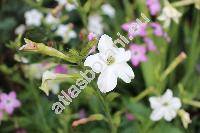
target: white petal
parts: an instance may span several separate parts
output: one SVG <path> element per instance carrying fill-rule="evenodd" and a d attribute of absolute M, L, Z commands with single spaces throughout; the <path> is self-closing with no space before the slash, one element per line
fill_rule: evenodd
<path fill-rule="evenodd" d="M 173 96 L 173 94 L 171 90 L 170 89 L 166 89 L 168 90 L 163 94 L 162 98 L 161 96 L 163 102 L 167 102 L 171 100 Z"/>
<path fill-rule="evenodd" d="M 114 44 L 112 40 L 112 38 L 105 34 L 103 35 L 102 35 L 99 41 L 98 46 L 98 50 L 101 52 L 107 52 L 108 50 L 112 50 L 114 46 Z"/>
<path fill-rule="evenodd" d="M 122 79 L 124 82 L 129 83 L 130 83 L 132 78 L 133 80 L 135 76 L 133 71 L 131 67 L 126 63 L 122 63 L 120 64 L 116 64 L 115 70 L 118 77 Z"/>
<path fill-rule="evenodd" d="M 170 121 L 174 118 L 176 117 L 176 111 L 172 109 L 168 108 L 170 109 L 165 110 L 164 118 L 166 121 Z"/>
<path fill-rule="evenodd" d="M 173 98 L 169 101 L 169 106 L 172 108 L 177 110 L 180 109 L 181 106 L 181 102 L 179 98 L 175 97 Z"/>
<path fill-rule="evenodd" d="M 106 65 L 102 58 L 101 57 L 99 53 L 96 54 L 92 55 L 91 55 L 87 57 L 84 63 L 84 66 L 88 66 L 92 68 L 93 71 L 97 73 L 101 72 L 105 69 Z"/>
<path fill-rule="evenodd" d="M 115 73 L 115 70 L 114 72 L 112 67 L 107 67 L 100 75 L 98 78 L 98 79 L 97 83 L 98 87 L 102 93 L 105 93 L 111 91 L 116 87 L 117 83 L 117 77 Z"/>
<path fill-rule="evenodd" d="M 149 99 L 150 105 L 152 109 L 160 108 L 162 106 L 161 102 L 160 97 L 150 97 Z"/>
<path fill-rule="evenodd" d="M 157 121 L 161 119 L 164 115 L 165 111 L 164 113 L 165 110 L 163 108 L 154 110 L 153 111 L 151 114 L 150 119 L 153 121 Z"/>
<path fill-rule="evenodd" d="M 116 50 L 117 53 L 115 57 L 116 59 L 116 61 L 117 63 L 126 62 L 130 60 L 131 56 L 131 51 L 127 50 L 129 51 L 125 51 L 125 49 L 123 48 L 117 48 L 117 52 Z"/>

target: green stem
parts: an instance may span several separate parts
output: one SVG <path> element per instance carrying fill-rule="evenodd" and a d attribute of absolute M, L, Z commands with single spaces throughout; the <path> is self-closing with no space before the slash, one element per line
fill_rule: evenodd
<path fill-rule="evenodd" d="M 186 6 L 189 5 L 194 4 L 195 0 L 183 0 L 176 2 L 172 3 L 173 6 L 176 7 Z"/>
<path fill-rule="evenodd" d="M 38 99 L 40 99 L 38 95 L 37 91 L 35 91 L 33 80 L 30 79 L 30 83 L 32 87 L 31 88 L 32 93 L 34 98 L 35 98 L 37 108 L 41 119 L 42 119 L 42 124 L 43 122 L 45 132 L 47 132 L 51 133 L 51 130 L 49 129 L 45 118 L 44 115 L 41 104 L 40 105 L 40 100 Z"/>
<path fill-rule="evenodd" d="M 111 132 L 112 133 L 117 133 L 117 128 L 115 127 L 113 122 L 112 119 L 110 112 L 109 106 L 107 102 L 105 101 L 104 97 L 103 97 L 98 89 L 97 90 L 95 86 L 94 88 L 96 89 L 94 89 L 96 93 L 97 96 L 101 102 L 104 108 L 105 113 L 108 119 L 108 122 L 110 126 Z"/>
<path fill-rule="evenodd" d="M 163 73 L 161 76 L 161 81 L 165 80 L 165 79 L 177 66 L 178 65 L 187 57 L 185 53 L 183 52 L 181 52 L 179 56 L 175 58 L 165 71 Z"/>
<path fill-rule="evenodd" d="M 145 90 L 135 97 L 133 98 L 135 102 L 136 100 L 138 102 L 139 101 L 148 95 L 153 93 L 157 93 L 155 89 L 156 88 L 150 87 L 146 89 Z"/>
<path fill-rule="evenodd" d="M 183 103 L 190 105 L 195 107 L 200 108 L 200 101 L 196 101 L 187 99 L 183 99 Z"/>

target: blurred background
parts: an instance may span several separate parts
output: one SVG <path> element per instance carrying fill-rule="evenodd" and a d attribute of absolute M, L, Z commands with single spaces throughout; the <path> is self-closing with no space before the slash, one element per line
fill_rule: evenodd
<path fill-rule="evenodd" d="M 57 96 L 61 90 L 65 90 L 75 83 L 74 81 L 58 82 L 53 82 L 49 83 L 51 90 L 50 95 L 46 96 L 44 92 L 39 89 L 42 82 L 42 74 L 47 70 L 56 73 L 65 74 L 78 73 L 81 69 L 77 64 L 84 61 L 86 56 L 82 58 L 78 56 L 81 50 L 84 49 L 93 38 L 98 38 L 103 34 L 107 34 L 115 40 L 118 32 L 127 38 L 133 36 L 134 38 L 125 48 L 138 55 L 137 57 L 132 56 L 129 65 L 132 67 L 135 74 L 135 79 L 129 84 L 124 83 L 122 80 L 118 80 L 118 86 L 110 93 L 106 94 L 102 94 L 105 98 L 112 118 L 112 122 L 118 133 L 192 133 L 199 133 L 200 131 L 200 69 L 200 7 L 199 0 L 170 0 L 167 5 L 165 0 L 56 0 L 0 0 L 0 123 L 0 132 L 5 133 L 30 133 L 35 132 L 40 133 L 111 133 L 110 129 L 109 122 L 103 119 L 106 115 L 101 102 L 96 95 L 94 90 L 98 89 L 94 80 L 95 87 L 89 84 L 70 105 L 66 107 L 62 114 L 56 115 L 51 108 L 53 103 L 58 101 Z M 168 87 L 172 90 L 174 96 L 179 97 L 182 103 L 182 108 L 190 114 L 191 122 L 188 126 L 188 128 L 184 128 L 182 118 L 178 116 L 172 121 L 168 122 L 162 119 L 156 123 L 149 118 L 152 111 L 148 98 L 151 96 L 163 94 Z M 62 52 L 70 55 L 72 63 L 56 58 L 32 52 L 23 52 L 18 50 L 25 43 L 23 38 L 27 38 L 35 42 L 41 42 Z M 131 22 L 135 22 L 137 18 L 144 21 L 140 14 L 142 13 L 151 20 L 150 22 L 142 26 L 138 33 L 133 35 L 127 30 Z M 97 52 L 94 45 L 89 54 Z M 169 8 L 169 3 L 173 6 L 173 9 Z"/>

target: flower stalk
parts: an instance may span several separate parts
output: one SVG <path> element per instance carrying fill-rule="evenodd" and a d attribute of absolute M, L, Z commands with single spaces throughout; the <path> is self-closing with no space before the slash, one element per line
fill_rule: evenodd
<path fill-rule="evenodd" d="M 190 105 L 195 107 L 200 108 L 200 101 L 196 101 L 187 99 L 183 99 L 183 103 Z"/>
<path fill-rule="evenodd" d="M 143 91 L 138 95 L 135 97 L 133 97 L 133 100 L 138 102 L 139 101 L 148 95 L 153 93 L 157 93 L 154 87 L 150 87 L 148 88 Z"/>
<path fill-rule="evenodd" d="M 98 89 L 94 89 L 96 93 L 95 93 L 101 102 L 104 108 L 105 113 L 107 118 L 107 120 L 110 126 L 111 132 L 112 133 L 117 133 L 117 128 L 115 127 L 113 122 L 112 119 L 110 112 L 110 110 L 108 104 L 105 100 L 104 97 L 103 97 Z M 94 88 L 96 88 L 95 86 Z"/>
<path fill-rule="evenodd" d="M 174 2 L 171 4 L 175 7 L 179 7 L 186 6 L 196 3 L 194 2 L 198 0 L 180 0 L 182 1 Z"/>
<path fill-rule="evenodd" d="M 163 73 L 161 76 L 161 81 L 165 80 L 165 79 L 177 66 L 178 65 L 186 59 L 187 55 L 183 52 L 182 52 L 177 56 L 179 57 L 176 57 L 168 67 Z"/>

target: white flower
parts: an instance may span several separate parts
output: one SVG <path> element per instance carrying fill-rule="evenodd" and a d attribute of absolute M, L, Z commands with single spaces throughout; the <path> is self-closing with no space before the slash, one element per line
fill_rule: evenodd
<path fill-rule="evenodd" d="M 77 36 L 76 31 L 75 33 L 72 29 L 73 25 L 71 24 L 65 25 L 61 24 L 60 26 L 59 24 L 58 30 L 57 28 L 56 33 L 57 35 L 62 37 L 64 42 L 67 43 L 70 39 L 78 37 Z"/>
<path fill-rule="evenodd" d="M 67 0 L 55 0 L 57 1 L 59 5 L 65 5 L 67 2 Z"/>
<path fill-rule="evenodd" d="M 200 10 L 200 0 L 194 0 L 195 4 L 195 7 Z"/>
<path fill-rule="evenodd" d="M 49 90 L 51 90 L 54 86 L 58 91 L 59 86 L 52 81 L 55 81 L 56 77 L 57 77 L 56 74 L 50 71 L 45 71 L 43 74 L 42 79 L 42 83 L 40 89 L 44 91 L 46 94 L 47 95 L 49 95 Z"/>
<path fill-rule="evenodd" d="M 88 19 L 88 28 L 89 32 L 92 32 L 98 35 L 102 35 L 103 33 L 103 28 L 102 17 L 97 14 L 92 14 L 94 15 L 90 15 Z"/>
<path fill-rule="evenodd" d="M 107 15 L 112 18 L 115 16 L 115 9 L 109 4 L 104 4 L 104 6 L 103 4 L 101 8 L 103 12 L 103 13 Z"/>
<path fill-rule="evenodd" d="M 37 10 L 36 9 L 32 9 L 32 10 L 25 12 L 24 17 L 25 15 L 25 21 L 27 26 L 40 26 L 41 25 L 41 21 L 43 17 L 43 14 Z"/>
<path fill-rule="evenodd" d="M 182 109 L 178 111 L 178 113 L 181 118 L 181 120 L 183 124 L 184 128 L 188 128 L 188 123 L 189 125 L 192 121 L 190 118 L 190 114 L 184 110 Z"/>
<path fill-rule="evenodd" d="M 179 18 L 183 15 L 171 5 L 168 3 L 165 4 L 167 5 L 163 8 L 162 13 L 158 18 L 158 20 L 163 21 L 164 21 L 164 27 L 169 27 L 169 26 L 171 22 L 171 20 L 175 21 L 177 24 L 179 22 Z"/>
<path fill-rule="evenodd" d="M 27 63 L 30 61 L 26 58 L 17 54 L 14 55 L 14 60 L 19 61 L 17 62 Z"/>
<path fill-rule="evenodd" d="M 98 46 L 99 53 L 92 55 L 88 56 L 85 61 L 83 66 L 87 66 L 91 67 L 94 72 L 99 73 L 100 73 L 97 83 L 98 87 L 102 93 L 105 93 L 111 91 L 116 87 L 117 83 L 117 79 L 118 77 L 122 79 L 124 82 L 129 83 L 132 81 L 130 80 L 134 78 L 134 74 L 132 69 L 127 63 L 127 61 L 129 61 L 131 57 L 131 52 L 129 51 L 125 51 L 125 49 L 123 48 L 119 48 L 115 47 L 111 37 L 108 37 L 110 36 L 103 34 L 105 35 L 102 35 L 99 41 Z"/>
<path fill-rule="evenodd" d="M 166 89 L 168 90 L 160 97 L 150 97 L 149 99 L 151 107 L 153 110 L 150 117 L 152 119 L 150 120 L 157 121 L 164 117 L 164 118 L 166 121 L 170 121 L 174 118 L 176 117 L 178 109 L 179 110 L 181 106 L 181 104 L 180 99 L 176 97 L 173 97 L 173 94 L 171 90 L 170 89 Z"/>
<path fill-rule="evenodd" d="M 72 3 L 68 3 L 65 5 L 65 9 L 68 11 L 71 11 L 77 9 L 77 5 L 75 1 Z"/>
<path fill-rule="evenodd" d="M 45 21 L 46 23 L 51 25 L 55 25 L 59 23 L 59 19 L 55 17 L 50 13 L 46 15 L 48 16 L 45 17 Z"/>
<path fill-rule="evenodd" d="M 22 34 L 25 32 L 26 28 L 24 24 L 19 25 L 15 30 L 15 34 L 17 35 Z"/>

